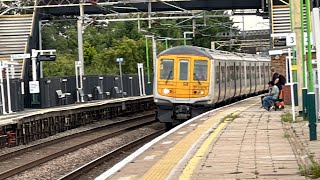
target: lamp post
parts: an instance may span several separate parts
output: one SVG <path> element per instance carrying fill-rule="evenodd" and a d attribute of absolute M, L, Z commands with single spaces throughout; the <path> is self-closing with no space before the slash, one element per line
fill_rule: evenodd
<path fill-rule="evenodd" d="M 130 86 L 131 96 L 133 96 L 133 84 L 132 80 L 133 82 L 133 77 L 130 76 L 129 78 L 130 82 Z"/>
<path fill-rule="evenodd" d="M 39 50 L 42 50 L 42 28 L 46 25 L 48 24 L 43 24 L 43 22 L 48 22 L 48 20 L 41 20 L 40 19 L 38 28 L 39 34 L 38 32 L 39 36 Z M 43 63 L 44 62 L 40 61 L 40 78 L 43 78 Z"/>

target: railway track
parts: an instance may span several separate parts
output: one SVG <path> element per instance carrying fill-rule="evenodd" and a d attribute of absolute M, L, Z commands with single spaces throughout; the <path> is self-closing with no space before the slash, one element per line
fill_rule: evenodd
<path fill-rule="evenodd" d="M 69 173 L 60 178 L 59 179 L 59 180 L 63 180 L 78 179 L 81 175 L 89 173 L 91 170 L 96 168 L 101 164 L 111 160 L 115 158 L 120 154 L 133 148 L 137 146 L 142 145 L 146 143 L 165 132 L 165 129 L 161 129 L 151 134 L 145 136 L 141 138 L 137 139 L 122 146 L 108 153 L 107 153 L 100 157 L 88 163 Z"/>
<path fill-rule="evenodd" d="M 44 143 L 32 146 L 13 152 L 2 155 L 0 157 L 2 164 L 0 167 L 0 179 L 4 179 L 29 169 L 56 158 L 79 149 L 116 136 L 128 131 L 156 122 L 157 122 L 154 117 L 154 113 L 146 113 L 141 115 L 132 117 L 116 122 L 74 134 L 57 139 L 52 140 Z"/>

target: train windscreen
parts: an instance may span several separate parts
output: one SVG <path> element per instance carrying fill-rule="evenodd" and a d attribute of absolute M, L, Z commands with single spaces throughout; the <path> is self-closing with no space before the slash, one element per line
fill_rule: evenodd
<path fill-rule="evenodd" d="M 174 78 L 174 61 L 171 59 L 162 59 L 160 65 L 160 79 L 169 80 L 173 80 Z"/>
<path fill-rule="evenodd" d="M 194 75 L 193 79 L 196 81 L 207 81 L 207 75 L 208 65 L 208 61 L 204 60 L 195 60 L 194 63 Z"/>

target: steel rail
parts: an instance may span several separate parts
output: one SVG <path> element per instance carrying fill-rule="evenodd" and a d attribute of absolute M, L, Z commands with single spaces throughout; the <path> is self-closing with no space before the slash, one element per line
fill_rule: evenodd
<path fill-rule="evenodd" d="M 59 178 L 59 180 L 67 180 L 76 179 L 83 174 L 88 172 L 101 164 L 115 157 L 124 151 L 126 151 L 151 140 L 165 132 L 165 129 L 163 129 L 156 132 L 145 136 L 141 138 L 126 144 L 92 161 L 67 174 L 62 177 Z"/>
<path fill-rule="evenodd" d="M 43 147 L 44 148 L 56 145 L 62 143 L 69 144 L 65 142 L 71 141 L 69 143 L 73 140 L 73 141 L 80 137 L 84 139 L 84 142 L 79 143 L 74 146 L 64 148 L 63 146 L 59 147 L 61 148 L 52 153 L 48 155 L 34 160 L 30 162 L 24 163 L 21 165 L 13 168 L 9 168 L 3 172 L 0 172 L 0 179 L 4 179 L 39 165 L 48 161 L 56 158 L 68 153 L 75 151 L 79 149 L 96 143 L 119 135 L 130 130 L 147 125 L 158 121 L 149 118 L 155 115 L 152 113 L 136 117 L 131 118 L 118 122 L 85 131 L 72 135 L 57 139 L 41 144 L 29 148 L 18 150 L 20 151 L 10 153 L 2 156 L 2 162 L 5 160 L 10 161 L 9 157 L 15 157 L 19 155 L 23 156 L 25 154 L 34 152 L 34 150 L 39 150 Z M 131 126 L 124 127 L 111 131 L 107 132 L 102 130 L 109 128 L 114 128 L 120 125 L 127 125 L 131 124 Z M 91 138 L 84 138 L 81 136 L 89 136 L 95 133 L 95 134 L 100 132 L 103 135 Z M 23 161 L 23 158 L 20 159 Z M 143 119 L 144 121 L 140 120 Z"/>

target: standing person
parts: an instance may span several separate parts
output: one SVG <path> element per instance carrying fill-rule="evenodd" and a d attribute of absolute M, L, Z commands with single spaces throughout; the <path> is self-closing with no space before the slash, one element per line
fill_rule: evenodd
<path fill-rule="evenodd" d="M 280 91 L 282 90 L 282 86 L 280 82 L 280 78 L 279 80 L 280 76 L 280 74 L 276 72 L 275 73 L 275 68 L 273 67 L 271 67 L 272 76 L 272 80 L 276 86 L 277 86 Z"/>
<path fill-rule="evenodd" d="M 277 100 L 279 96 L 279 92 L 280 92 L 278 87 L 275 85 L 273 81 L 270 81 L 268 84 L 270 88 L 272 88 L 271 92 L 269 94 L 265 94 L 267 95 L 263 98 L 263 105 L 266 110 L 270 111 L 272 108 L 272 106 L 269 101 L 273 101 Z"/>

